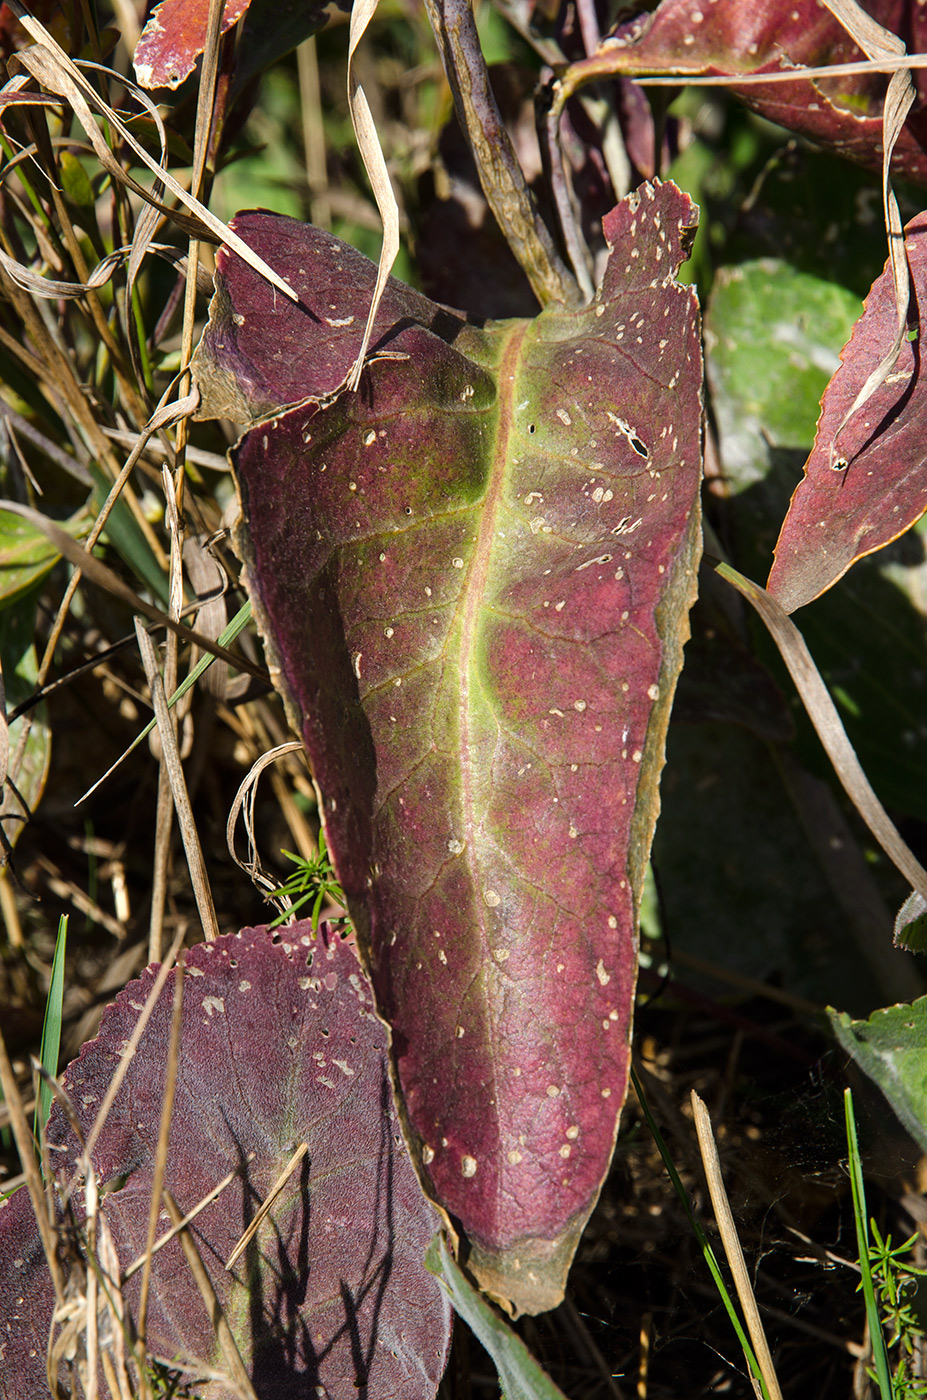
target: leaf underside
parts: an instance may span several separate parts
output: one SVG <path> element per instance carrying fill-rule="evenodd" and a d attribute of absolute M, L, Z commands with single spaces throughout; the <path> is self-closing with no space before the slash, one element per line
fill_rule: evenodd
<path fill-rule="evenodd" d="M 917 338 L 904 342 L 896 363 L 883 384 L 840 429 L 848 411 L 895 336 L 896 310 L 891 273 L 888 266 L 873 284 L 861 316 L 841 354 L 841 364 L 823 394 L 815 442 L 783 523 L 768 584 L 769 590 L 790 613 L 815 598 L 837 581 L 857 560 L 880 549 L 903 533 L 927 510 L 927 445 L 923 425 L 927 402 L 927 376 L 923 374 L 920 332 L 922 311 L 927 301 L 927 215 L 920 214 L 905 227 L 905 238 L 911 277 L 909 320 Z"/>
<path fill-rule="evenodd" d="M 353 1400 L 358 1395 L 432 1400 L 443 1370 L 450 1335 L 450 1310 L 421 1261 L 438 1219 L 419 1187 L 393 1112 L 386 1067 L 385 1033 L 353 949 L 334 935 L 315 937 L 307 920 L 276 932 L 256 927 L 196 947 L 187 954 L 178 1079 L 164 1183 L 183 1211 L 189 1211 L 232 1169 L 240 1175 L 195 1221 L 194 1238 L 258 1395 Z M 170 974 L 92 1155 L 106 1213 L 123 1270 L 144 1252 L 170 1033 L 175 972 Z M 0 1316 L 7 1320 L 0 1383 L 2 1400 L 31 1400 L 46 1392 L 45 1359 L 54 1299 L 27 1192 L 19 1191 L 0 1210 Z M 155 1256 L 148 1316 L 148 1350 L 167 1358 L 191 1356 L 224 1370 L 211 1320 L 175 1239 Z M 130 984 L 106 1010 L 98 1037 L 86 1045 L 62 1078 L 86 1136 L 154 978 L 155 967 Z M 222 1267 L 293 1152 L 305 1140 L 309 1150 L 231 1273 Z M 56 1102 L 48 1126 L 51 1154 L 61 1181 L 67 1180 L 77 1155 L 76 1143 Z M 238 1392 L 216 1381 L 195 1385 L 196 1395 L 223 1400 Z M 137 1301 L 140 1273 L 124 1287 L 130 1311 Z"/>
<path fill-rule="evenodd" d="M 695 295 L 675 280 L 698 218 L 689 198 L 670 184 L 641 187 L 604 221 L 612 252 L 595 302 L 579 312 L 551 306 L 535 320 L 474 325 L 392 281 L 383 300 L 359 394 L 337 393 L 357 351 L 374 280 L 373 265 L 326 233 L 265 213 L 239 214 L 234 225 L 300 292 L 302 306 L 287 306 L 236 258 L 220 251 L 216 299 L 195 366 L 207 416 L 223 414 L 254 424 L 234 452 L 244 512 L 239 544 L 275 675 L 302 733 L 323 796 L 327 838 L 367 959 L 379 1010 L 391 1027 L 394 1073 L 409 1137 L 427 1187 L 469 1236 L 469 1265 L 484 1286 L 522 1311 L 539 1311 L 559 1301 L 568 1264 L 608 1166 L 626 1089 L 636 962 L 636 905 L 657 812 L 665 730 L 695 585 L 699 532 L 701 360 Z"/>
<path fill-rule="evenodd" d="M 768 119 L 810 137 L 845 157 L 877 169 L 881 166 L 884 76 L 875 72 L 737 87 L 736 76 L 781 71 L 801 65 L 811 67 L 861 61 L 865 58 L 838 20 L 816 0 L 664 0 L 655 11 L 620 25 L 595 56 L 576 65 L 573 71 L 599 75 L 681 74 L 731 76 L 735 81 L 728 86 L 741 100 Z M 894 149 L 892 167 L 897 174 L 923 182 L 927 179 L 927 114 L 923 73 L 913 73 L 918 97 Z M 927 18 L 916 0 L 868 0 L 864 7 L 880 24 L 906 39 L 909 53 L 921 53 L 927 40 Z"/>

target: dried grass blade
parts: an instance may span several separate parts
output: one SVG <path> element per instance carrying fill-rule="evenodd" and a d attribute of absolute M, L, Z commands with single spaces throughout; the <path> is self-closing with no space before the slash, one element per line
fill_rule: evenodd
<path fill-rule="evenodd" d="M 182 957 L 177 966 L 172 1022 L 158 1140 L 154 1164 L 147 1238 L 136 1323 L 139 1341 L 144 1348 L 147 1334 L 147 1312 L 151 1275 L 151 1266 L 160 1210 L 161 1197 L 166 1169 L 170 1130 L 178 1071 L 184 983 L 184 965 Z"/>
<path fill-rule="evenodd" d="M 72 97 L 78 89 L 85 94 L 140 160 L 193 215 L 203 225 L 223 243 L 233 249 L 250 266 L 290 299 L 296 301 L 298 297 L 291 287 L 232 231 L 197 199 L 186 191 L 163 166 L 159 166 L 135 138 L 116 113 L 94 90 L 54 38 L 42 24 L 27 13 L 18 0 L 9 0 L 9 7 L 38 46 L 45 50 L 46 57 L 40 64 L 46 76 L 39 78 L 49 90 L 65 96 L 94 146 L 95 151 L 107 169 L 144 199 L 178 222 L 177 212 L 162 204 L 131 177 L 114 159 L 90 113 L 89 108 L 78 92 L 78 107 L 73 104 Z M 138 87 L 111 70 L 110 76 L 130 89 L 156 119 L 154 106 Z M 191 227 L 195 237 L 200 230 Z"/>
<path fill-rule="evenodd" d="M 307 1142 L 303 1142 L 296 1150 L 278 1177 L 267 1197 L 258 1210 L 239 1240 L 224 1266 L 227 1272 L 231 1269 L 259 1228 L 288 1182 L 295 1169 L 309 1150 Z"/>
<path fill-rule="evenodd" d="M 861 766 L 826 686 L 799 630 L 777 602 L 766 590 L 731 567 L 706 555 L 706 561 L 754 607 L 770 632 L 793 679 L 801 699 L 845 791 L 884 852 L 917 892 L 927 898 L 927 873 L 904 842 L 872 788 Z"/>
<path fill-rule="evenodd" d="M 104 1356 L 104 1363 L 108 1352 L 111 1356 L 112 1366 L 120 1400 L 136 1400 L 126 1366 L 126 1346 L 127 1322 L 125 1302 L 122 1295 L 119 1260 L 109 1223 L 104 1213 L 100 1213 L 98 1220 L 98 1243 L 96 1253 L 97 1264 L 100 1271 L 99 1285 L 102 1290 L 109 1319 L 107 1331 L 108 1346 Z M 139 1400 L 147 1400 L 147 1377 L 141 1376 L 142 1384 L 138 1392 Z"/>
<path fill-rule="evenodd" d="M 163 754 L 168 773 L 175 806 L 204 935 L 207 941 L 214 941 L 219 935 L 218 923 L 200 842 L 192 812 L 176 740 L 162 680 L 156 664 L 153 645 L 140 620 L 136 618 L 136 633 L 157 719 Z"/>
<path fill-rule="evenodd" d="M 194 1207 L 177 1224 L 172 1226 L 154 1242 L 150 1251 L 152 1255 L 156 1254 L 176 1236 L 178 1232 L 189 1224 L 229 1186 L 240 1174 L 240 1168 L 236 1167 L 231 1171 Z M 141 1256 L 125 1269 L 122 1276 L 123 1284 L 144 1267 L 147 1256 L 147 1249 L 145 1254 Z M 248 1155 L 248 1162 L 253 1160 L 254 1152 Z"/>
<path fill-rule="evenodd" d="M 119 1061 L 99 1109 L 74 1173 L 61 1197 L 62 1205 L 66 1204 L 90 1160 L 90 1156 L 127 1072 L 136 1048 L 152 1014 L 179 952 L 187 929 L 183 924 L 159 970 Z"/>
<path fill-rule="evenodd" d="M 96 1400 L 98 1392 L 99 1346 L 97 1303 L 98 1282 L 96 1269 L 91 1262 L 87 1274 L 84 1304 L 84 1328 L 86 1384 L 86 1400 Z M 92 1261 L 96 1251 L 99 1198 L 95 1170 L 89 1161 L 85 1185 L 85 1219 L 88 1257 Z"/>
<path fill-rule="evenodd" d="M 377 8 L 378 0 L 355 0 L 351 13 L 348 62 L 348 99 L 357 143 L 376 201 L 383 225 L 383 238 L 376 282 L 361 347 L 347 380 L 347 388 L 354 392 L 358 386 L 380 301 L 399 249 L 399 211 L 366 94 L 356 75 L 354 59 L 357 47 Z"/>
<path fill-rule="evenodd" d="M 263 682 L 267 681 L 267 673 L 243 656 L 233 653 L 198 632 L 175 621 L 162 611 L 142 598 L 101 561 L 76 544 L 67 533 L 39 512 L 10 500 L 1 500 L 0 508 L 21 515 L 42 529 L 61 554 L 92 582 L 120 598 L 134 611 L 175 633 L 179 638 L 224 661 L 238 671 L 244 671 Z"/>
<path fill-rule="evenodd" d="M 167 892 L 170 845 L 174 805 L 172 794 L 173 783 L 164 744 L 160 746 L 149 936 L 149 961 L 160 958 L 163 935 L 164 911 Z M 162 480 L 170 539 L 169 614 L 175 620 L 179 620 L 183 602 L 183 584 L 179 513 L 171 475 L 166 465 L 162 465 Z M 163 671 L 163 684 L 166 692 L 173 693 L 176 689 L 178 666 L 178 643 L 175 633 L 168 633 L 166 640 Z M 168 713 L 172 744 L 176 749 L 177 715 Z M 178 437 L 185 433 L 187 419 L 180 420 Z M 192 283 L 187 282 L 188 301 Z M 178 485 L 182 486 L 183 477 L 181 470 Z M 191 248 L 198 246 L 191 240 Z"/>
<path fill-rule="evenodd" d="M 230 1373 L 230 1380 L 244 1400 L 258 1400 L 245 1368 L 230 1328 L 188 1228 L 179 1230 L 179 1238 L 189 1267 L 209 1313 L 223 1357 Z M 176 1225 L 180 1225 L 183 1215 L 170 1192 L 164 1190 L 163 1197 L 172 1221 Z"/>
<path fill-rule="evenodd" d="M 19 1154 L 42 1244 L 58 1303 L 64 1299 L 63 1281 L 58 1260 L 56 1237 L 49 1216 L 43 1185 L 23 1104 L 2 1033 L 0 1028 L 0 1084 L 8 1111 L 10 1124 Z"/>
<path fill-rule="evenodd" d="M 272 892 L 277 886 L 267 875 L 260 861 L 254 831 L 254 803 L 258 780 L 263 770 L 283 755 L 297 751 L 304 751 L 302 742 L 288 741 L 264 753 L 256 760 L 238 788 L 227 818 L 226 836 L 229 853 L 237 865 L 248 874 L 254 883 L 265 892 Z M 248 844 L 248 858 L 243 861 L 238 857 L 235 844 L 235 830 L 240 813 L 243 818 Z"/>
<path fill-rule="evenodd" d="M 75 803 L 75 807 L 87 800 L 134 750 L 142 742 L 153 732 L 157 723 L 156 719 L 152 719 L 118 758 Z M 168 708 L 172 708 L 189 692 L 215 659 L 214 655 L 208 654 L 199 659 L 176 689 L 167 699 Z M 237 636 L 251 618 L 251 603 L 247 601 L 219 635 L 217 644 L 224 647 Z M 94 661 L 86 664 L 90 669 L 98 663 Z"/>
<path fill-rule="evenodd" d="M 882 385 L 893 368 L 906 337 L 910 290 L 910 277 L 900 211 L 891 183 L 890 167 L 894 146 L 916 97 L 916 89 L 910 72 L 900 68 L 892 76 L 883 106 L 883 153 L 882 176 L 883 207 L 896 306 L 896 329 L 893 341 L 850 405 L 834 434 L 830 449 L 831 465 L 843 464 L 837 445 L 841 433 L 851 419 Z M 906 47 L 899 37 L 878 23 L 853 0 L 824 0 L 825 5 L 870 59 L 889 58 L 904 54 Z"/>
<path fill-rule="evenodd" d="M 691 1093 L 691 1101 L 700 1150 L 716 1220 L 755 1353 L 770 1400 L 783 1400 L 772 1358 L 734 1222 L 723 1180 L 718 1154 L 706 1106 L 694 1089 Z"/>
<path fill-rule="evenodd" d="M 684 80 L 686 86 L 745 87 L 781 83 L 793 83 L 798 79 L 829 78 L 875 72 L 879 73 L 927 69 L 927 53 L 903 54 L 872 60 L 863 60 L 840 64 L 800 67 L 774 71 L 723 75 L 686 74 Z M 642 74 L 633 78 L 636 84 L 647 87 L 665 86 L 678 88 L 682 80 L 679 75 L 670 76 Z"/>

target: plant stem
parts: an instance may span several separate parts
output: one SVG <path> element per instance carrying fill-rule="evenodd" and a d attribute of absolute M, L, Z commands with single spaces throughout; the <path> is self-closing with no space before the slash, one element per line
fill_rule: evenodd
<path fill-rule="evenodd" d="M 578 286 L 558 254 L 550 233 L 539 214 L 493 94 L 475 23 L 472 0 L 424 0 L 462 125 L 469 141 L 486 199 L 542 306 L 555 301 L 572 307 L 582 302 Z"/>

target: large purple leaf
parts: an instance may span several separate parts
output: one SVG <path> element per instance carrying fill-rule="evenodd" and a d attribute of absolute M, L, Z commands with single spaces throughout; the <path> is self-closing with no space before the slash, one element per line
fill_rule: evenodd
<path fill-rule="evenodd" d="M 394 1118 L 387 1077 L 384 1028 L 373 1012 L 371 993 L 351 947 L 336 937 L 316 939 L 307 921 L 278 931 L 258 927 L 194 948 L 187 956 L 179 1071 L 165 1184 L 186 1212 L 234 1167 L 241 1175 L 194 1222 L 196 1241 L 258 1394 L 280 1399 L 307 1395 L 433 1400 L 449 1342 L 449 1309 L 422 1260 L 438 1218 L 422 1193 Z M 123 1269 L 144 1251 L 172 1012 L 173 972 L 153 1013 L 92 1156 L 100 1182 L 115 1184 L 102 1201 Z M 27 1195 L 23 1190 L 0 1209 L 0 1395 L 5 1400 L 33 1400 L 45 1392 L 45 1354 L 54 1300 Z M 222 1368 L 210 1319 L 175 1240 L 155 1256 L 148 1319 L 148 1349 L 167 1358 L 187 1354 Z M 64 1082 L 86 1133 L 155 977 L 150 968 L 108 1007 L 99 1033 L 64 1074 Z M 304 1140 L 310 1151 L 231 1273 L 222 1265 L 297 1145 Z M 57 1105 L 48 1124 L 52 1156 L 62 1180 L 72 1169 L 77 1148 Z M 233 1390 L 217 1382 L 197 1384 L 196 1394 L 224 1400 Z M 130 1308 L 136 1303 L 139 1275 L 124 1288 Z"/>
<path fill-rule="evenodd" d="M 606 218 L 610 262 L 595 302 L 579 312 L 551 306 L 536 319 L 474 326 L 394 282 L 386 291 L 360 393 L 318 402 L 340 386 L 359 345 L 374 279 L 373 265 L 324 232 L 264 213 L 239 215 L 234 224 L 300 292 L 304 307 L 286 306 L 236 258 L 220 251 L 217 297 L 196 365 L 207 412 L 258 421 L 235 450 L 245 520 L 241 538 L 253 598 L 279 684 L 302 731 L 322 793 L 330 847 L 366 952 L 380 1012 L 392 1027 L 392 1052 L 411 1142 L 436 1198 L 467 1230 L 471 1265 L 486 1288 L 532 1312 L 557 1302 L 572 1254 L 608 1166 L 626 1089 L 636 961 L 636 901 L 652 837 L 665 730 L 694 588 L 699 536 L 701 365 L 696 298 L 675 280 L 698 216 L 688 197 L 668 184 L 642 187 Z"/>
<path fill-rule="evenodd" d="M 783 71 L 798 65 L 819 66 L 858 61 L 865 58 L 839 22 L 816 0 L 662 0 L 654 12 L 620 25 L 597 54 L 572 66 L 566 81 L 572 87 L 577 80 L 593 81 L 607 75 L 634 76 L 653 73 L 731 76 Z M 731 87 L 743 101 L 773 121 L 808 136 L 854 160 L 878 168 L 882 157 L 882 101 L 886 84 L 883 76 L 870 73 L 831 78 Z M 924 74 L 914 73 L 919 96 L 894 149 L 893 167 L 897 173 L 927 181 L 927 117 Z M 919 0 L 867 0 L 864 8 L 885 27 L 906 40 L 909 52 L 921 52 L 927 39 L 927 14 Z"/>
<path fill-rule="evenodd" d="M 768 584 L 769 590 L 789 613 L 816 598 L 840 578 L 855 561 L 883 547 L 909 528 L 927 509 L 927 440 L 924 429 L 927 395 L 919 336 L 904 342 L 898 360 L 880 388 L 841 426 L 857 395 L 881 361 L 896 332 L 896 306 L 891 273 L 887 266 L 870 290 L 863 312 L 841 354 L 841 364 L 823 394 L 815 442 L 783 523 Z M 905 227 L 906 246 L 911 274 L 911 324 L 920 327 L 922 310 L 927 304 L 927 214 L 920 214 Z"/>

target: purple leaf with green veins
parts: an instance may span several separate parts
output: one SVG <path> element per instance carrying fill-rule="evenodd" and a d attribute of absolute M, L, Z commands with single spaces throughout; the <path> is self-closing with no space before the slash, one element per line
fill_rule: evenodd
<path fill-rule="evenodd" d="M 444 1367 L 450 1335 L 449 1307 L 422 1261 L 439 1219 L 421 1192 L 394 1115 L 386 1068 L 386 1035 L 353 948 L 331 933 L 315 936 L 307 920 L 277 931 L 252 927 L 187 952 L 178 1077 L 164 1183 L 183 1211 L 191 1211 L 231 1170 L 239 1175 L 194 1221 L 194 1238 L 258 1396 L 353 1399 L 360 1393 L 383 1400 L 432 1400 Z M 124 1271 L 145 1249 L 174 1001 L 172 972 L 151 1016 L 92 1154 L 105 1215 Z M 30 1400 L 46 1392 L 45 1357 L 55 1300 L 26 1190 L 0 1206 L 0 1398 Z M 147 1331 L 149 1351 L 169 1358 L 192 1356 L 221 1371 L 225 1367 L 210 1316 L 175 1239 L 154 1256 Z M 156 965 L 123 990 L 63 1080 L 86 1137 L 155 978 Z M 256 1234 L 229 1272 L 223 1266 L 299 1143 L 309 1147 Z M 63 1183 L 73 1172 L 79 1149 L 57 1102 L 48 1125 L 51 1159 Z M 240 1391 L 213 1379 L 191 1387 L 204 1400 L 229 1400 Z M 123 1291 L 128 1309 L 135 1314 L 140 1277 L 137 1271 Z M 79 1273 L 71 1269 L 70 1292 L 79 1289 Z"/>
<path fill-rule="evenodd" d="M 379 315 L 359 394 L 337 393 L 360 343 L 375 273 L 371 264 L 324 232 L 261 212 L 238 216 L 234 225 L 300 292 L 302 306 L 288 306 L 234 256 L 220 250 L 217 294 L 196 365 L 205 411 L 254 423 L 234 452 L 244 509 L 240 545 L 276 679 L 302 732 L 323 795 L 328 844 L 367 958 L 379 1010 L 391 1027 L 394 1072 L 411 1143 L 430 1191 L 469 1236 L 469 1265 L 485 1288 L 526 1312 L 557 1303 L 572 1254 L 609 1164 L 626 1087 L 637 948 L 636 905 L 656 819 L 665 730 L 685 637 L 699 551 L 701 364 L 697 302 L 675 279 L 698 221 L 695 206 L 671 183 L 636 191 L 604 220 L 611 251 L 600 292 L 582 311 L 550 306 L 535 320 L 474 324 L 391 282 Z"/>

